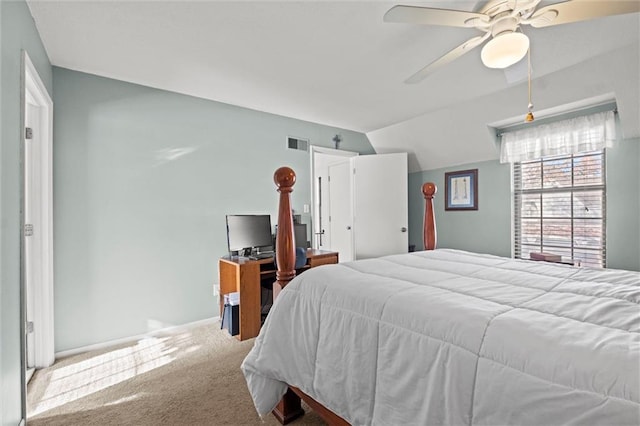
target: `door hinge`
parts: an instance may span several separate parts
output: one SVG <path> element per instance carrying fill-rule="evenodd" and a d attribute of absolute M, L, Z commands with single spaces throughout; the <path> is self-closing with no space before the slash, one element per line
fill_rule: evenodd
<path fill-rule="evenodd" d="M 33 138 L 33 132 L 32 128 L 28 127 L 26 127 L 25 130 L 25 139 L 30 140 Z"/>
<path fill-rule="evenodd" d="M 33 235 L 33 224 L 25 224 L 24 227 L 24 233 L 25 237 L 29 237 Z"/>
<path fill-rule="evenodd" d="M 356 172 L 356 170 L 354 167 L 353 169 L 353 173 L 355 176 Z"/>
<path fill-rule="evenodd" d="M 27 321 L 26 324 L 26 332 L 27 334 L 35 332 L 34 331 L 34 325 L 33 321 Z"/>

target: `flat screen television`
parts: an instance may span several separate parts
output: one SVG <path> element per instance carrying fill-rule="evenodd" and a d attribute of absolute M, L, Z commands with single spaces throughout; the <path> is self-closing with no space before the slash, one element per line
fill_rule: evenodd
<path fill-rule="evenodd" d="M 273 250 L 273 242 L 270 215 L 227 215 L 226 218 L 228 247 L 229 252 L 245 251 L 247 249 L 261 251 L 269 251 Z"/>

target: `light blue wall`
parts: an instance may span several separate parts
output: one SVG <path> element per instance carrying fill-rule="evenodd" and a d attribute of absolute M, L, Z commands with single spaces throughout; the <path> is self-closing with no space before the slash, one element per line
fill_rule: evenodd
<path fill-rule="evenodd" d="M 20 94 L 22 70 L 21 63 L 22 50 L 27 51 L 48 91 L 52 92 L 52 71 L 50 63 L 26 3 L 21 1 L 0 1 L 0 44 L 1 48 L 0 79 L 1 107 L 0 112 L 0 135 L 1 139 L 0 160 L 0 183 L 1 187 L 0 206 L 1 225 L 0 248 L 0 348 L 0 424 L 16 426 L 22 417 L 21 402 L 20 329 L 20 219 L 21 204 L 20 200 L 21 182 L 21 98 Z"/>
<path fill-rule="evenodd" d="M 274 225 L 277 219 L 277 195 L 272 175 L 279 166 L 288 165 L 298 173 L 292 198 L 294 211 L 302 212 L 304 203 L 310 203 L 309 153 L 285 149 L 287 135 L 309 138 L 312 144 L 330 146 L 336 132 L 343 136 L 342 149 L 366 153 L 375 152 L 364 134 L 324 126 L 54 67 L 54 141 L 55 323 L 56 347 L 58 351 L 143 333 L 155 328 L 181 324 L 218 315 L 218 306 L 212 290 L 217 278 L 217 259 L 226 253 L 225 214 L 270 213 Z"/>
<path fill-rule="evenodd" d="M 409 209 L 410 243 L 415 244 L 417 249 L 422 249 L 422 227 L 424 211 L 424 199 L 421 192 L 421 185 L 428 181 L 435 182 L 438 187 L 438 192 L 435 197 L 435 206 L 438 244 L 439 248 L 454 248 L 511 257 L 511 166 L 494 161 L 468 164 L 449 168 L 418 172 L 409 174 Z M 612 268 L 640 270 L 640 178 L 640 139 L 628 139 L 619 142 L 606 152 L 607 183 L 607 267 Z M 444 172 L 469 169 L 478 168 L 479 198 L 479 211 L 444 211 Z"/>
<path fill-rule="evenodd" d="M 494 160 L 447 168 L 413 173 L 409 173 L 409 208 L 410 244 L 415 244 L 418 250 L 423 249 L 422 234 L 425 201 L 420 188 L 424 182 L 434 182 L 437 186 L 438 190 L 434 198 L 434 207 L 437 231 L 437 248 L 454 248 L 511 257 L 511 240 L 510 231 L 511 215 L 510 192 L 510 166 Z M 444 172 L 471 169 L 478 168 L 478 211 L 444 211 Z"/>
<path fill-rule="evenodd" d="M 606 152 L 607 198 L 607 266 L 612 268 L 640 270 L 640 139 L 636 138 L 621 141 Z"/>

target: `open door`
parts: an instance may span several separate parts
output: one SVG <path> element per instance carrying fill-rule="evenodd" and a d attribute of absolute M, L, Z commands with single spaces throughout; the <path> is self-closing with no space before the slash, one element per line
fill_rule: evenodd
<path fill-rule="evenodd" d="M 406 153 L 393 153 L 376 155 L 360 156 L 352 159 L 353 175 L 354 246 L 356 259 L 361 259 L 408 252 L 408 170 Z"/>
<path fill-rule="evenodd" d="M 329 226 L 331 238 L 330 243 L 330 250 L 339 252 L 340 263 L 354 260 L 354 246 L 352 226 L 353 217 L 352 208 L 351 173 L 352 168 L 349 161 L 328 166 L 329 201 L 328 205 L 329 215 Z"/>
<path fill-rule="evenodd" d="M 22 304 L 21 311 L 24 335 L 22 343 L 24 369 L 25 377 L 29 369 L 49 367 L 54 362 L 53 265 L 53 177 L 52 170 L 53 166 L 52 147 L 53 135 L 52 126 L 53 104 L 47 90 L 27 54 L 23 51 L 24 90 L 22 98 L 23 105 L 23 174 L 22 239 L 21 268 Z"/>
<path fill-rule="evenodd" d="M 35 350 L 36 346 L 34 328 L 36 308 L 35 301 L 36 290 L 42 283 L 41 256 L 41 230 L 34 231 L 34 224 L 41 224 L 41 205 L 40 201 L 41 185 L 40 149 L 39 138 L 41 131 L 39 120 L 40 112 L 34 100 L 27 91 L 26 98 L 25 121 L 26 127 L 24 145 L 25 160 L 24 165 L 24 224 L 23 240 L 24 254 L 24 278 L 25 328 L 26 379 L 27 383 L 32 375 L 35 368 Z"/>
<path fill-rule="evenodd" d="M 332 236 L 331 249 L 340 252 L 340 262 L 408 252 L 408 182 L 407 157 L 406 153 L 387 154 L 352 157 L 347 164 L 338 164 L 329 167 L 330 206 L 331 232 Z"/>

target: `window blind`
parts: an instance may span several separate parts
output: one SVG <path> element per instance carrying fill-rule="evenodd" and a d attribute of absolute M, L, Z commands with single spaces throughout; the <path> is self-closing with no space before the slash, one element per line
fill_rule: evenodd
<path fill-rule="evenodd" d="M 606 206 L 605 153 L 603 149 L 598 151 L 564 156 L 544 157 L 537 160 L 517 162 L 513 166 L 514 188 L 514 250 L 516 258 L 529 258 L 529 252 L 548 252 L 579 260 L 584 265 L 599 267 L 606 267 Z"/>

